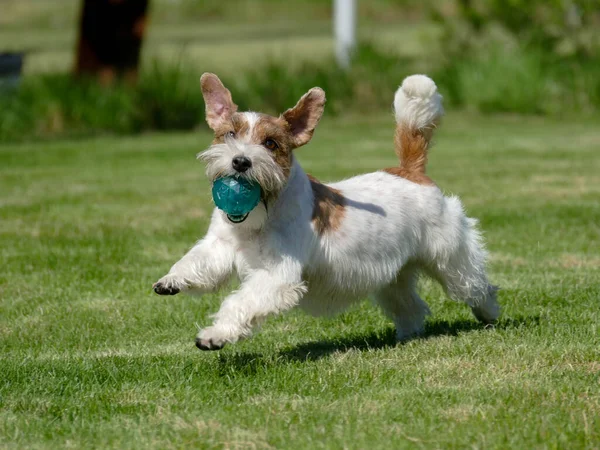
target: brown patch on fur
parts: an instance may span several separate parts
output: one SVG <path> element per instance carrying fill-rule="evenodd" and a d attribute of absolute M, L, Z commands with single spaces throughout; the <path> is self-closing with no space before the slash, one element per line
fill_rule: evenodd
<path fill-rule="evenodd" d="M 328 231 L 335 231 L 340 228 L 343 219 L 345 215 L 346 200 L 340 191 L 325 185 L 312 176 L 308 175 L 313 193 L 314 197 L 314 201 L 312 219 L 313 224 L 317 232 L 321 235 Z"/>
<path fill-rule="evenodd" d="M 246 135 L 249 129 L 249 125 L 247 121 L 242 113 L 234 113 L 231 118 L 232 119 L 222 122 L 214 131 L 214 138 L 212 143 L 217 144 L 224 143 L 224 139 L 226 134 L 232 131 L 238 136 L 242 136 Z"/>
<path fill-rule="evenodd" d="M 394 140 L 396 153 L 400 160 L 400 167 L 396 167 L 384 169 L 383 171 L 421 185 L 435 186 L 435 183 L 425 174 L 429 145 L 433 130 L 429 129 L 420 130 L 416 129 L 410 129 L 401 124 L 397 126 Z"/>
<path fill-rule="evenodd" d="M 430 177 L 423 173 L 408 170 L 402 167 L 393 167 L 389 168 L 383 169 L 383 171 L 392 175 L 400 177 L 408 180 L 414 183 L 427 186 L 437 186 Z"/>
<path fill-rule="evenodd" d="M 394 140 L 396 153 L 400 160 L 401 166 L 410 171 L 425 172 L 425 167 L 427 162 L 429 142 L 431 137 L 431 129 L 427 135 L 424 131 L 416 129 L 410 129 L 400 124 L 396 129 Z"/>
<path fill-rule="evenodd" d="M 252 131 L 251 141 L 256 144 L 263 145 L 266 140 L 270 139 L 276 142 L 277 148 L 273 150 L 266 149 L 264 150 L 270 152 L 275 161 L 281 168 L 285 176 L 288 177 L 291 169 L 292 161 L 292 151 L 295 147 L 290 131 L 290 126 L 282 117 L 276 118 L 265 114 L 261 114 Z"/>
<path fill-rule="evenodd" d="M 234 133 L 238 136 L 243 136 L 247 134 L 249 130 L 249 124 L 243 114 L 234 114 L 231 121 L 233 128 Z"/>

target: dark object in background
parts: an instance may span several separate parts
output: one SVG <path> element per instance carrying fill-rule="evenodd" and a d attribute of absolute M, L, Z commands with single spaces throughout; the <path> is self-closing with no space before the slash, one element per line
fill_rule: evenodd
<path fill-rule="evenodd" d="M 103 85 L 112 83 L 118 76 L 132 82 L 137 79 L 137 75 L 141 49 L 146 23 L 146 13 L 149 0 L 84 0 L 81 18 L 75 71 L 77 75 L 89 75 L 97 77 Z"/>
<path fill-rule="evenodd" d="M 22 53 L 0 53 L 0 92 L 15 90 L 18 86 L 20 80 L 24 56 Z"/>

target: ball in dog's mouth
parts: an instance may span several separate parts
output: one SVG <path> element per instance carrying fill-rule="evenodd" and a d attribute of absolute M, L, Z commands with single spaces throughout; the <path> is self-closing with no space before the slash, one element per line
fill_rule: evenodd
<path fill-rule="evenodd" d="M 249 214 L 259 203 L 261 196 L 261 189 L 258 184 L 244 178 L 232 177 L 223 177 L 215 180 L 212 189 L 212 195 L 216 206 L 227 214 L 228 219 L 233 223 L 241 223 L 247 218 Z"/>

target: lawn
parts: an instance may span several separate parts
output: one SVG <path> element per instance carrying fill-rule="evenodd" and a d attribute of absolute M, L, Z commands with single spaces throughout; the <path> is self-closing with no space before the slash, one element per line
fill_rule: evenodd
<path fill-rule="evenodd" d="M 195 327 L 206 325 L 225 293 L 198 297 L 157 297 L 150 288 L 207 228 L 211 205 L 202 165 L 193 158 L 211 140 L 207 131 L 185 134 L 159 134 L 0 145 L 0 447 L 5 448 L 464 448 L 597 448 L 600 444 L 600 154 L 600 129 L 590 121 L 511 117 L 482 117 L 449 111 L 430 160 L 430 174 L 447 192 L 461 195 L 470 215 L 480 218 L 491 255 L 490 278 L 501 287 L 502 318 L 496 327 L 486 329 L 475 321 L 467 307 L 448 301 L 437 286 L 424 281 L 421 291 L 433 310 L 424 338 L 395 346 L 392 324 L 369 301 L 333 319 L 314 319 L 296 311 L 268 321 L 254 338 L 214 353 L 203 353 L 194 348 Z M 394 165 L 391 116 L 325 118 L 310 145 L 297 153 L 306 170 L 325 181 Z"/>

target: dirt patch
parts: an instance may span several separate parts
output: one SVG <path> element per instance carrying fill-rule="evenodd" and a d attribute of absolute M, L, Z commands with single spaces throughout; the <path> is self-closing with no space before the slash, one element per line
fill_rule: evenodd
<path fill-rule="evenodd" d="M 571 254 L 565 253 L 567 254 L 562 254 L 559 258 L 553 259 L 549 264 L 554 267 L 558 267 L 566 269 L 585 268 L 597 269 L 600 268 L 600 258 L 583 255 Z"/>

